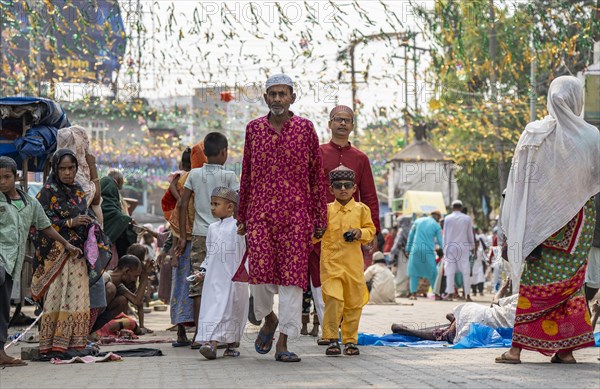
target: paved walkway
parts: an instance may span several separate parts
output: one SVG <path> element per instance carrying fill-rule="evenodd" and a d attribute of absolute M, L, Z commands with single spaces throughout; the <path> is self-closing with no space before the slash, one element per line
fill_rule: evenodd
<path fill-rule="evenodd" d="M 128 358 L 122 362 L 57 366 L 46 363 L 30 363 L 28 367 L 0 369 L 0 388 L 126 388 L 261 387 L 387 387 L 391 388 L 414 387 L 540 388 L 565 387 L 600 388 L 600 348 L 590 348 L 576 352 L 577 365 L 557 365 L 548 363 L 550 359 L 534 352 L 523 352 L 521 365 L 496 365 L 493 360 L 504 349 L 478 349 L 466 350 L 377 347 L 361 347 L 361 355 L 357 357 L 328 357 L 324 355 L 325 348 L 316 345 L 315 338 L 303 336 L 290 343 L 290 349 L 298 353 L 303 359 L 300 363 L 287 364 L 275 362 L 273 350 L 269 355 L 258 355 L 252 346 L 258 327 L 249 325 L 240 348 L 241 358 L 206 360 L 196 351 L 180 348 L 172 348 L 170 344 L 154 344 L 143 346 L 161 349 L 166 356 L 150 358 Z M 360 331 L 382 334 L 390 332 L 390 323 L 397 322 L 423 327 L 445 322 L 444 316 L 458 303 L 439 302 L 423 299 L 410 306 L 408 299 L 398 299 L 401 305 L 365 306 Z M 163 337 L 174 337 L 176 333 L 164 331 L 169 325 L 168 312 L 153 312 L 146 316 L 147 325 L 157 332 L 142 338 Z M 103 351 L 112 351 L 136 346 L 102 347 Z M 9 350 L 10 355 L 20 355 L 20 345 Z"/>

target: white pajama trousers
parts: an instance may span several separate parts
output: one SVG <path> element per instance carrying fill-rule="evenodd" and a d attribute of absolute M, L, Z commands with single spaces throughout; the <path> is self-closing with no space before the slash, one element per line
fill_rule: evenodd
<path fill-rule="evenodd" d="M 280 333 L 284 334 L 291 338 L 300 336 L 302 310 L 303 292 L 302 288 L 295 286 L 282 286 L 270 284 L 260 284 L 258 285 L 250 285 L 250 290 L 254 300 L 254 312 L 257 320 L 262 320 L 273 311 L 274 295 L 279 293 L 279 306 L 278 313 Z"/>
<path fill-rule="evenodd" d="M 463 277 L 463 284 L 465 297 L 471 293 L 470 267 L 470 263 L 468 258 L 466 259 L 461 259 L 449 261 L 445 261 L 444 274 L 446 277 L 446 294 L 453 294 L 455 287 L 455 279 L 454 277 L 455 273 L 462 273 Z"/>
<path fill-rule="evenodd" d="M 312 282 L 312 280 L 309 280 L 311 289 L 312 296 L 315 308 L 319 321 L 319 323 L 323 323 L 324 307 L 324 301 L 321 287 L 315 287 Z"/>

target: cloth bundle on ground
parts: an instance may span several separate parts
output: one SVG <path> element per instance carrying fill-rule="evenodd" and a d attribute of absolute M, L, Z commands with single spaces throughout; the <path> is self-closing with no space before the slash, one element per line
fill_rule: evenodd
<path fill-rule="evenodd" d="M 112 352 L 110 352 L 103 357 L 97 356 L 84 356 L 82 357 L 78 356 L 71 358 L 73 359 L 65 360 L 57 358 L 52 358 L 50 361 L 51 364 L 62 364 L 85 363 L 85 364 L 92 363 L 103 362 L 122 361 L 123 359 L 121 356 Z"/>
<path fill-rule="evenodd" d="M 138 339 L 137 336 L 134 338 L 123 338 L 118 335 L 112 335 L 108 336 L 103 336 L 98 340 L 97 344 L 102 346 L 119 344 L 122 345 L 145 344 L 170 343 L 172 342 L 172 339 L 164 338 L 156 338 L 154 337 L 150 339 Z"/>
<path fill-rule="evenodd" d="M 43 171 L 47 157 L 56 150 L 56 141 L 58 129 L 70 126 L 69 120 L 61 107 L 58 103 L 48 99 L 32 97 L 8 97 L 0 99 L 0 118 L 2 122 L 0 140 L 14 140 L 13 144 L 0 144 L 0 155 L 8 156 L 14 159 L 21 169 L 23 160 L 32 157 L 34 158 L 28 166 L 29 171 Z M 25 117 L 25 123 L 29 128 L 23 137 L 22 133 L 23 117 Z"/>
<path fill-rule="evenodd" d="M 146 348 L 132 348 L 134 349 L 118 350 L 112 352 L 124 357 L 146 357 L 165 356 L 160 349 Z M 100 353 L 99 356 L 105 355 L 107 353 Z"/>
<path fill-rule="evenodd" d="M 94 357 L 102 358 L 110 354 L 115 354 L 121 357 L 146 357 L 163 356 L 162 350 L 149 348 L 137 348 L 107 352 L 101 352 L 96 348 L 87 348 L 82 350 L 75 350 L 71 349 L 64 352 L 57 352 L 45 355 L 41 355 L 37 358 L 32 359 L 33 362 L 48 362 L 60 360 L 67 361 L 77 358 Z"/>

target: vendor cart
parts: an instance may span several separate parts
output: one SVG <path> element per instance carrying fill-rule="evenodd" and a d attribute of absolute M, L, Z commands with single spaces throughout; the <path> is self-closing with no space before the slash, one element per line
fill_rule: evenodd
<path fill-rule="evenodd" d="M 17 163 L 20 174 L 18 179 L 21 189 L 27 192 L 29 187 L 28 176 L 29 172 L 44 172 L 44 181 L 48 172 L 48 161 L 56 149 L 56 142 L 58 129 L 70 126 L 69 120 L 59 104 L 49 99 L 33 97 L 8 97 L 0 99 L 0 156 L 8 156 L 14 159 Z M 34 265 L 33 261 L 34 247 L 28 240 L 24 265 L 20 279 L 15 279 L 13 289 L 12 300 L 17 302 L 17 307 L 13 318 L 19 314 L 22 305 L 26 297 L 30 296 L 30 289 Z"/>

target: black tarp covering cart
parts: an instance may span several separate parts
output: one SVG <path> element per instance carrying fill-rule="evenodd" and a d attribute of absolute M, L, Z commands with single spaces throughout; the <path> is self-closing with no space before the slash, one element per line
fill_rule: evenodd
<path fill-rule="evenodd" d="M 36 97 L 8 97 L 0 99 L 0 156 L 9 156 L 17 162 L 21 175 L 19 180 L 22 188 L 27 192 L 28 186 L 28 172 L 44 172 L 49 159 L 56 149 L 58 129 L 70 126 L 69 120 L 60 105 L 56 102 L 48 99 Z M 30 244 L 27 249 L 21 279 L 15 281 L 13 289 L 13 299 L 18 301 L 17 308 L 13 316 L 13 320 L 19 315 L 21 306 L 26 295 L 30 294 L 30 286 L 33 273 L 32 264 L 33 249 Z"/>

